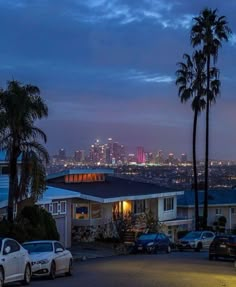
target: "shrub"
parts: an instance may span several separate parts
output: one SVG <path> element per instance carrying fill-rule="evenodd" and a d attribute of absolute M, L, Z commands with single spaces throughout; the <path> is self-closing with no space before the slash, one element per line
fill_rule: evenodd
<path fill-rule="evenodd" d="M 10 223 L 4 219 L 0 224 L 0 236 L 5 236 L 14 238 L 20 242 L 31 240 L 59 240 L 59 236 L 56 225 L 55 221 L 50 213 L 43 209 L 35 205 L 36 206 L 27 206 L 23 208 L 21 212 L 17 217 L 14 223 Z"/>

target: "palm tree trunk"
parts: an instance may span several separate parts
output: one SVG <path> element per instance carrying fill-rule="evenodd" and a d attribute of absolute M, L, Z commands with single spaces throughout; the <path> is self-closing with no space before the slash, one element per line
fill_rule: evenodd
<path fill-rule="evenodd" d="M 10 172 L 9 181 L 9 186 L 8 203 L 8 207 L 7 212 L 8 216 L 7 217 L 9 222 L 13 222 L 14 206 L 14 198 L 17 187 L 17 153 L 15 149 L 13 148 L 12 148 L 10 156 L 9 165 Z"/>
<path fill-rule="evenodd" d="M 193 151 L 193 163 L 194 181 L 194 188 L 195 206 L 195 230 L 199 230 L 199 212 L 198 193 L 198 183 L 197 172 L 196 153 L 196 140 L 197 122 L 198 112 L 196 109 L 194 113 L 193 132 L 193 140 L 192 145 Z"/>
<path fill-rule="evenodd" d="M 206 113 L 206 129 L 205 148 L 205 182 L 204 203 L 203 222 L 204 228 L 208 227 L 207 226 L 208 220 L 208 172 L 209 152 L 209 111 L 210 99 L 209 101 L 210 94 L 209 96 L 210 88 L 210 55 L 208 52 L 207 61 L 207 94 Z"/>

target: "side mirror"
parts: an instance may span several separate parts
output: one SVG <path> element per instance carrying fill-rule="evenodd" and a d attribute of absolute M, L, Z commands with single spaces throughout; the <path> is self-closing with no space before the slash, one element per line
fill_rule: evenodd
<path fill-rule="evenodd" d="M 5 255 L 10 253 L 11 249 L 11 248 L 12 247 L 8 246 L 4 249 L 4 253 Z"/>
<path fill-rule="evenodd" d="M 56 248 L 55 252 L 57 253 L 62 252 L 63 252 L 63 249 L 61 248 Z"/>

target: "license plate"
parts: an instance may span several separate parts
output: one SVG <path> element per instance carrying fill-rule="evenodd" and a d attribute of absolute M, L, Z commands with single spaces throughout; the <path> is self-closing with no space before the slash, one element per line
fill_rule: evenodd
<path fill-rule="evenodd" d="M 142 247 L 138 247 L 138 250 L 142 250 L 143 248 Z"/>
<path fill-rule="evenodd" d="M 220 247 L 225 248 L 226 246 L 227 245 L 221 244 L 220 243 Z"/>

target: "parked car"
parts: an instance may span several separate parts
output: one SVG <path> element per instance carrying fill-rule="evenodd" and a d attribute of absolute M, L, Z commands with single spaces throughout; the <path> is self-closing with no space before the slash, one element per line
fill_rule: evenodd
<path fill-rule="evenodd" d="M 11 238 L 0 238 L 0 287 L 1 287 L 6 283 L 16 282 L 20 281 L 24 285 L 30 284 L 31 278 L 31 263 L 30 258 L 27 251 L 15 240 Z"/>
<path fill-rule="evenodd" d="M 209 260 L 216 259 L 218 259 L 218 257 L 222 257 L 236 259 L 236 235 L 219 235 L 215 237 L 211 244 L 209 248 Z"/>
<path fill-rule="evenodd" d="M 23 243 L 23 247 L 28 250 L 32 263 L 32 276 L 48 276 L 52 279 L 55 279 L 56 276 L 60 274 L 64 274 L 68 276 L 72 275 L 72 266 L 73 260 L 72 255 L 70 251 L 65 249 L 61 243 L 57 241 L 49 240 L 42 240 L 38 241 L 31 241 Z"/>
<path fill-rule="evenodd" d="M 215 237 L 215 235 L 213 232 L 209 231 L 192 231 L 188 233 L 178 241 L 177 240 L 176 247 L 181 251 L 187 249 L 192 249 L 196 251 L 200 251 L 201 249 L 208 248 Z"/>
<path fill-rule="evenodd" d="M 143 234 L 137 238 L 136 243 L 135 241 L 134 251 L 135 253 L 138 252 L 157 253 L 159 251 L 164 251 L 168 253 L 172 252 L 171 251 L 171 243 L 168 237 L 163 233 L 151 233 L 149 234 Z"/>

